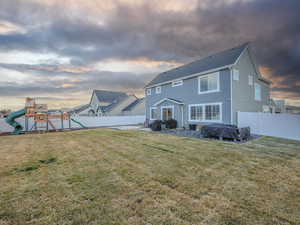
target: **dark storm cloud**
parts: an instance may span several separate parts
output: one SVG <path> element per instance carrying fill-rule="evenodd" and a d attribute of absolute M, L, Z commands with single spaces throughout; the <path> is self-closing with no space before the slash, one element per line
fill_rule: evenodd
<path fill-rule="evenodd" d="M 192 11 L 159 11 L 157 5 L 149 3 L 134 7 L 119 3 L 117 9 L 106 19 L 104 24 L 98 24 L 86 19 L 84 15 L 74 17 L 68 9 L 57 6 L 53 6 L 46 8 L 36 3 L 12 0 L 0 2 L 0 19 L 11 21 L 22 25 L 27 29 L 27 33 L 19 33 L 0 35 L 0 50 L 4 51 L 17 50 L 23 50 L 35 52 L 50 52 L 71 58 L 71 63 L 75 65 L 85 65 L 106 59 L 132 59 L 142 57 L 146 57 L 153 60 L 174 60 L 185 62 L 228 48 L 250 41 L 253 43 L 253 51 L 257 57 L 258 64 L 269 68 L 275 78 L 282 75 L 285 79 L 280 83 L 292 87 L 280 90 L 284 92 L 292 91 L 300 94 L 295 84 L 300 78 L 300 1 L 292 0 L 255 0 L 244 3 L 239 2 L 227 3 L 221 0 L 211 1 L 201 1 L 201 3 L 206 2 L 206 7 L 200 5 Z M 150 76 L 142 77 L 136 82 L 137 75 L 127 74 L 118 77 L 102 75 L 100 71 L 95 71 L 87 76 L 100 72 L 93 79 L 103 79 L 98 82 L 116 86 L 116 83 L 134 88 L 141 88 Z M 88 87 L 90 83 L 83 80 L 82 87 Z M 109 79 L 112 77 L 117 80 Z"/>
<path fill-rule="evenodd" d="M 153 75 L 144 73 L 142 77 L 140 74 L 125 72 L 116 72 L 95 70 L 91 70 L 87 72 L 64 72 L 55 65 L 36 65 L 14 64 L 0 64 L 0 67 L 17 71 L 22 71 L 30 75 L 32 80 L 30 83 L 4 82 L 0 82 L 0 96 L 4 97 L 11 96 L 25 96 L 49 94 L 67 94 L 71 92 L 75 93 L 80 92 L 87 92 L 91 93 L 93 89 L 107 89 L 107 87 L 116 90 L 121 90 L 133 93 L 143 87 L 145 80 L 149 80 Z M 54 76 L 56 78 L 60 76 L 60 79 L 53 79 Z"/>

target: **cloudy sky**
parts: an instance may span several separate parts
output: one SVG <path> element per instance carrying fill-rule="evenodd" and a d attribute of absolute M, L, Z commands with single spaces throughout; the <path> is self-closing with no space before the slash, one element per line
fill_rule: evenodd
<path fill-rule="evenodd" d="M 287 99 L 289 104 L 300 105 L 300 0 L 294 0 L 171 0 L 16 0 L 0 0 L 0 108 L 23 108 L 25 96 L 40 97 L 40 103 L 48 103 L 52 107 L 70 107 L 87 103 L 93 89 L 121 90 L 143 96 L 143 86 L 160 72 L 200 58 L 216 52 L 248 42 L 252 42 L 252 49 L 262 74 L 273 81 L 272 97 Z"/>

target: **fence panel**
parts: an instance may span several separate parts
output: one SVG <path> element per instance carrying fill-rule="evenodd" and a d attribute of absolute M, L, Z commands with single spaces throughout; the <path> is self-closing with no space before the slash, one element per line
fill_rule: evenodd
<path fill-rule="evenodd" d="M 83 125 L 88 128 L 102 127 L 117 126 L 130 125 L 134 125 L 142 123 L 144 123 L 145 119 L 145 116 L 115 116 L 99 117 L 78 116 L 74 117 L 71 118 L 79 122 Z M 14 130 L 14 128 L 9 125 L 5 122 L 5 119 L 0 119 L 0 132 L 10 132 Z M 61 129 L 61 120 L 57 119 L 53 120 L 51 120 L 56 129 Z M 25 130 L 25 119 L 23 118 L 19 118 L 15 120 L 20 123 L 24 128 Z M 82 128 L 80 125 L 72 121 L 71 122 L 71 128 Z M 29 120 L 28 126 L 30 130 L 32 128 L 34 124 L 32 120 Z M 64 121 L 64 125 L 63 123 L 64 128 L 69 128 L 69 123 L 68 121 Z M 52 130 L 52 128 L 49 123 L 49 130 Z M 39 130 L 45 130 L 45 128 L 41 129 Z"/>
<path fill-rule="evenodd" d="M 300 140 L 300 115 L 292 114 L 273 114 L 269 113 L 249 112 L 238 112 L 238 126 L 241 127 L 248 126 L 251 128 L 251 132 L 255 134 L 262 135 L 270 136 L 279 137 L 297 140 Z"/>

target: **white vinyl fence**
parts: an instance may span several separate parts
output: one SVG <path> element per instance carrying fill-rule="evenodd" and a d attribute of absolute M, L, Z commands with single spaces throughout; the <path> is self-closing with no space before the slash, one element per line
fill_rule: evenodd
<path fill-rule="evenodd" d="M 144 123 L 145 119 L 144 115 L 140 116 L 117 116 L 99 117 L 95 117 L 81 116 L 71 117 L 71 119 L 73 119 L 79 122 L 83 125 L 88 128 L 102 127 L 117 126 L 130 125 L 134 125 L 142 123 Z M 0 132 L 10 132 L 14 130 L 14 128 L 9 125 L 5 122 L 5 119 L 0 119 Z M 62 128 L 61 120 L 57 119 L 51 121 L 57 130 Z M 19 118 L 15 120 L 20 123 L 23 127 L 25 130 L 25 119 L 23 118 Z M 28 120 L 28 128 L 30 131 L 32 127 L 34 131 L 34 124 L 32 120 Z M 71 128 L 82 128 L 79 124 L 72 121 L 71 122 Z M 69 127 L 69 121 L 64 121 L 63 126 L 63 127 L 68 129 Z M 41 125 L 45 126 L 45 124 L 37 124 L 37 127 Z M 49 130 L 53 129 L 52 128 L 50 124 L 49 125 Z M 45 130 L 45 128 L 41 129 L 39 130 Z"/>
<path fill-rule="evenodd" d="M 241 127 L 249 126 L 251 129 L 251 133 L 261 135 L 271 136 L 285 138 L 289 139 L 300 140 L 300 115 L 292 114 L 273 114 L 269 113 L 249 112 L 238 112 L 238 126 Z"/>

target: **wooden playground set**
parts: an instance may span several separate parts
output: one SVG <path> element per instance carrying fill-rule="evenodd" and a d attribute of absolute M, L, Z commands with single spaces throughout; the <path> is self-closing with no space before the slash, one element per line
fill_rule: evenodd
<path fill-rule="evenodd" d="M 52 111 L 48 110 L 47 104 L 37 104 L 35 98 L 26 98 L 25 108 L 18 111 L 14 112 L 7 116 L 6 122 L 14 128 L 14 131 L 10 134 L 22 134 L 27 132 L 42 131 L 59 131 L 67 129 L 72 129 L 71 122 L 72 121 L 78 124 L 83 128 L 87 128 L 79 122 L 71 118 L 70 114 L 68 112 L 56 111 Z M 15 119 L 25 116 L 25 131 L 21 124 Z M 56 123 L 59 122 L 60 126 Z M 30 127 L 29 124 L 33 124 Z"/>

